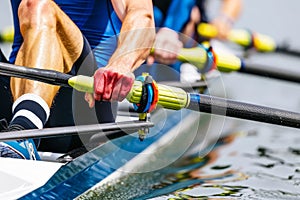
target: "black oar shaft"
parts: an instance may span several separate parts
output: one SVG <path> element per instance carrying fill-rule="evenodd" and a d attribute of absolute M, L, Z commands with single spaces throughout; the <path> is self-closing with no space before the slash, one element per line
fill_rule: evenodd
<path fill-rule="evenodd" d="M 6 62 L 8 62 L 1 49 L 0 50 L 0 62 L 8 63 Z"/>
<path fill-rule="evenodd" d="M 299 72 L 292 71 L 285 68 L 276 68 L 257 64 L 245 63 L 243 67 L 239 70 L 239 72 L 261 76 L 266 77 L 273 78 L 286 81 L 300 83 L 300 69 Z"/>
<path fill-rule="evenodd" d="M 297 49 L 293 49 L 288 46 L 282 45 L 284 46 L 279 46 L 276 48 L 276 52 L 283 54 L 289 55 L 291 56 L 300 57 L 300 52 L 299 48 L 297 51 Z"/>
<path fill-rule="evenodd" d="M 72 77 L 71 75 L 57 72 L 52 70 L 38 69 L 25 67 L 21 66 L 17 66 L 12 64 L 4 63 L 0 62 L 0 73 L 1 75 L 10 76 L 29 79 L 57 85 L 63 86 L 70 87 L 68 84 L 68 80 Z"/>
<path fill-rule="evenodd" d="M 245 103 L 227 99 L 205 95 L 193 94 L 194 95 L 199 95 L 199 98 L 191 98 L 191 101 L 188 107 L 188 109 L 219 115 L 243 119 L 267 123 L 296 128 L 300 128 L 300 113 L 298 113 L 267 107 L 262 106 L 253 104 Z"/>
<path fill-rule="evenodd" d="M 151 122 L 135 121 L 129 121 L 131 122 L 108 123 L 101 124 L 85 125 L 65 127 L 60 127 L 40 129 L 19 131 L 4 132 L 0 134 L 0 141 L 5 141 L 21 139 L 36 138 L 62 137 L 62 136 L 87 134 L 92 135 L 96 133 L 98 138 L 115 138 L 124 136 L 124 134 L 120 134 L 116 135 L 117 131 L 121 132 L 122 131 L 126 133 L 127 131 L 131 133 L 136 131 L 142 128 L 148 127 L 152 127 L 155 125 Z"/>
<path fill-rule="evenodd" d="M 190 95 L 190 103 L 188 108 L 193 110 L 232 117 L 274 124 L 292 127 L 299 128 L 300 124 L 300 114 L 292 112 L 271 108 L 224 99 L 216 97 L 203 95 L 204 96 L 195 96 L 195 95 Z M 73 76 L 65 74 L 59 72 L 48 70 L 35 69 L 24 67 L 15 66 L 10 64 L 0 63 L 0 74 L 1 74 L 31 79 L 57 85 L 66 86 L 70 87 L 67 80 Z M 181 105 L 182 101 L 178 102 L 178 95 L 181 97 L 185 97 L 186 93 L 181 89 L 179 92 L 178 88 L 174 88 L 167 91 L 162 92 L 167 95 L 167 99 L 163 99 L 159 100 L 160 103 L 165 102 L 165 104 L 160 104 L 164 106 L 169 109 L 174 109 L 182 106 Z M 179 105 L 172 105 L 177 101 Z M 11 139 L 16 139 L 21 137 L 19 136 Z M 248 67 L 248 72 L 250 71 L 251 67 Z M 254 68 L 252 68 L 252 73 L 254 73 Z M 257 68 L 256 71 L 260 71 Z M 170 102 L 174 102 L 171 105 Z M 46 133 L 42 133 L 43 135 Z M 26 133 L 26 137 L 28 136 Z"/>

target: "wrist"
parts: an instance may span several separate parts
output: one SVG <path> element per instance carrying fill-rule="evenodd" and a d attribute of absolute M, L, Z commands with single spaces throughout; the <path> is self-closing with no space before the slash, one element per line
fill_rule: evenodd
<path fill-rule="evenodd" d="M 224 22 L 231 26 L 233 26 L 235 22 L 235 19 L 227 14 L 225 13 L 221 13 L 218 18 Z"/>

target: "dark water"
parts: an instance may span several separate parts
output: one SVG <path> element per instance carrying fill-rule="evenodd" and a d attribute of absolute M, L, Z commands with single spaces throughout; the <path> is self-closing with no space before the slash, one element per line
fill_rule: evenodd
<path fill-rule="evenodd" d="M 237 132 L 229 134 L 225 137 L 220 139 L 214 146 L 211 152 L 204 157 L 200 157 L 201 152 L 197 153 L 163 169 L 152 172 L 145 173 L 133 174 L 126 176 L 114 183 L 105 185 L 90 192 L 83 199 L 154 199 L 158 200 L 165 199 L 262 199 L 266 200 L 271 199 L 300 199 L 300 149 L 299 147 L 300 137 L 292 132 L 270 131 L 265 128 L 260 129 L 253 129 L 246 132 Z"/>
<path fill-rule="evenodd" d="M 200 158 L 196 155 L 186 160 L 186 165 L 182 166 L 179 172 L 174 174 L 167 176 L 165 180 L 159 184 L 154 186 L 161 189 L 173 185 L 175 190 L 166 195 L 154 198 L 157 199 L 217 199 L 223 198 L 238 199 L 300 199 L 300 150 L 299 145 L 300 137 L 292 133 L 272 133 L 265 131 L 261 133 L 253 131 L 246 132 L 234 133 L 220 140 L 212 151 L 205 158 Z"/>

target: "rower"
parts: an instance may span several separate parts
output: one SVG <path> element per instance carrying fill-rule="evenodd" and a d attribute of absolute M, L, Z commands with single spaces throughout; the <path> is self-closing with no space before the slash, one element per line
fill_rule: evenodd
<path fill-rule="evenodd" d="M 94 94 L 86 94 L 85 98 L 91 108 L 95 106 L 97 120 L 101 123 L 114 121 L 115 117 L 113 112 L 117 108 L 111 101 L 122 101 L 130 90 L 134 79 L 132 72 L 144 62 L 152 46 L 155 37 L 152 4 L 150 0 L 137 1 L 133 0 L 121 1 L 114 0 L 98 1 L 91 0 L 87 1 L 59 0 L 52 1 L 48 0 L 43 1 L 33 0 L 11 0 L 13 12 L 15 34 L 13 48 L 9 61 L 14 64 L 36 68 L 49 69 L 71 74 L 77 74 L 94 75 Z M 85 115 L 76 121 L 76 116 L 83 114 L 76 110 L 79 106 L 84 112 L 89 108 L 82 104 L 83 95 L 75 93 L 69 90 L 39 82 L 24 79 L 12 78 L 6 87 L 10 88 L 14 103 L 12 107 L 13 116 L 7 130 L 40 129 L 49 126 L 74 125 L 74 123 L 93 123 L 94 120 Z M 11 157 L 31 159 L 38 159 L 34 142 L 26 139 L 26 141 L 14 141 L 0 144 L 1 157 Z M 51 151 L 68 151 L 74 147 L 73 138 L 56 139 L 41 141 L 41 149 Z M 75 103 L 73 113 L 71 103 Z M 76 97 L 72 102 L 72 95 Z"/>
<path fill-rule="evenodd" d="M 136 71 L 136 75 L 145 71 L 149 71 L 156 81 L 168 81 L 179 80 L 180 62 L 177 62 L 177 55 L 181 48 L 188 45 L 182 40 L 180 32 L 183 32 L 186 24 L 190 20 L 190 13 L 194 5 L 195 5 L 194 0 L 169 0 L 165 1 L 153 0 L 153 6 L 155 23 L 157 32 L 156 39 L 153 52 L 147 59 L 147 64 L 152 67 L 147 68 L 147 67 L 140 68 Z M 171 68 L 162 66 L 167 65 L 171 66 Z"/>
<path fill-rule="evenodd" d="M 233 27 L 234 24 L 239 17 L 242 10 L 242 0 L 223 0 L 219 10 L 217 14 L 213 19 L 209 19 L 207 15 L 206 0 L 196 0 L 196 6 L 193 8 L 198 10 L 199 11 L 193 13 L 195 17 L 200 19 L 200 23 L 210 23 L 216 27 L 217 31 L 217 38 L 223 40 L 227 39 L 230 32 Z M 202 41 L 207 38 L 202 38 L 200 35 L 198 39 L 198 42 L 202 42 Z"/>
<path fill-rule="evenodd" d="M 209 20 L 206 14 L 206 0 L 169 0 L 165 1 L 153 0 L 155 23 L 158 28 L 154 50 L 153 54 L 147 59 L 149 65 L 153 65 L 149 69 L 151 73 L 157 81 L 164 80 L 171 78 L 184 81 L 187 80 L 192 81 L 196 81 L 200 79 L 199 75 L 196 68 L 188 64 L 181 65 L 182 63 L 177 61 L 177 55 L 182 47 L 188 48 L 197 46 L 199 43 L 203 42 L 205 38 L 203 38 L 197 34 L 197 25 L 202 22 L 210 22 L 215 25 L 219 32 L 218 38 L 225 39 L 239 15 L 241 11 L 242 0 L 223 0 L 219 10 L 219 14 L 213 20 Z M 169 65 L 175 70 L 168 70 L 167 73 L 162 73 L 161 66 L 160 64 L 154 64 L 154 61 L 165 65 Z M 188 72 L 188 78 L 186 78 L 185 72 Z M 138 71 L 142 71 L 141 67 Z"/>

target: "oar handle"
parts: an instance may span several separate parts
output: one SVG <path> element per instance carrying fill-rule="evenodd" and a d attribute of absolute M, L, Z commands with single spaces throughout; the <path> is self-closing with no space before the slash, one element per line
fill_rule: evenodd
<path fill-rule="evenodd" d="M 244 29 L 234 29 L 230 31 L 228 38 L 228 40 L 235 43 L 247 48 L 252 47 L 254 47 L 257 51 L 266 52 L 272 52 L 276 50 L 276 44 L 274 40 L 270 37 L 266 35 L 258 33 L 254 33 L 248 30 Z M 204 23 L 202 23 L 198 25 L 197 30 L 200 35 L 207 38 L 213 38 L 217 37 L 218 33 L 217 28 L 210 24 Z"/>
<path fill-rule="evenodd" d="M 188 62 L 196 66 L 201 69 L 207 61 L 207 58 L 205 49 L 201 48 L 183 48 L 178 52 L 177 57 L 177 59 L 182 62 Z M 153 47 L 150 52 L 152 54 L 153 54 L 155 50 Z"/>
<path fill-rule="evenodd" d="M 193 47 L 195 48 L 182 48 L 178 54 L 177 59 L 182 62 L 187 62 L 194 65 L 195 66 L 200 69 L 204 69 L 203 68 L 206 62 L 207 64 L 207 59 L 208 59 L 206 54 L 207 54 L 206 50 L 203 48 L 197 47 Z"/>
<path fill-rule="evenodd" d="M 93 93 L 94 83 L 93 77 L 81 75 L 74 76 L 52 70 L 39 69 L 35 68 L 31 68 L 22 66 L 18 66 L 11 64 L 0 62 L 0 75 L 10 76 L 15 77 L 21 78 L 25 78 L 33 80 L 66 87 L 71 87 L 79 91 Z M 187 94 L 183 89 L 158 84 L 159 95 L 158 104 L 164 107 L 177 110 L 183 108 L 188 102 Z M 142 95 L 142 81 L 135 81 L 131 90 L 127 97 L 128 100 L 133 103 L 139 103 Z"/>
<path fill-rule="evenodd" d="M 14 28 L 12 27 L 8 27 L 6 28 L 2 31 L 0 33 L 0 42 L 13 42 L 14 38 Z"/>
<path fill-rule="evenodd" d="M 222 98 L 201 94 L 187 93 L 182 89 L 174 87 L 158 84 L 158 88 L 159 96 L 158 104 L 163 107 L 167 109 L 178 110 L 185 108 L 192 110 L 214 114 L 223 116 L 227 116 L 236 118 L 262 122 L 284 126 L 292 127 L 296 128 L 300 128 L 300 113 L 297 113 L 273 108 L 256 105 L 247 103 L 239 102 Z M 141 98 L 142 94 L 142 81 L 135 81 L 131 90 L 127 97 L 128 101 L 136 104 L 140 103 Z M 93 84 L 93 78 L 80 76 L 81 78 L 76 77 L 76 84 L 72 83 L 73 86 L 77 84 L 76 89 L 78 85 L 81 85 L 80 89 L 88 87 L 88 91 L 92 90 Z M 79 83 L 83 81 L 87 81 L 84 83 Z"/>
<path fill-rule="evenodd" d="M 207 54 L 208 52 L 202 47 L 196 47 L 192 48 L 182 48 L 179 54 L 178 55 L 178 59 L 183 62 L 187 62 L 192 64 L 198 68 L 199 70 L 203 69 L 206 63 L 208 58 Z M 226 72 L 239 71 L 243 65 L 242 60 L 238 57 L 232 54 L 228 53 L 219 53 L 221 54 L 214 53 L 216 65 L 218 70 L 222 72 Z"/>
<path fill-rule="evenodd" d="M 223 52 L 219 54 L 216 53 L 214 54 L 217 68 L 220 72 L 231 72 L 235 71 L 250 74 L 271 78 L 298 83 L 300 83 L 300 74 L 296 71 L 291 70 L 286 68 L 276 68 L 269 66 L 262 65 L 250 63 L 232 54 Z M 203 62 L 205 56 L 202 54 L 207 53 L 204 49 L 200 47 L 188 49 L 182 49 L 183 54 L 182 55 L 181 61 L 185 62 L 189 62 L 189 59 L 192 59 L 193 63 L 197 63 L 196 67 L 200 70 L 202 70 L 204 65 Z M 201 52 L 199 54 L 196 52 Z"/>
<path fill-rule="evenodd" d="M 200 47 L 186 48 L 182 48 L 179 52 L 177 56 L 177 59 L 182 62 L 187 62 L 194 65 L 195 66 L 201 71 L 205 68 L 209 58 L 207 54 L 208 54 L 207 50 L 203 47 L 198 46 Z M 236 56 L 232 54 L 227 54 L 223 53 L 225 54 L 220 54 L 216 55 L 215 53 L 216 58 L 217 59 L 215 59 L 218 70 L 224 72 L 238 71 L 242 67 L 242 63 L 241 59 Z M 151 53 L 153 53 L 155 48 L 151 48 Z"/>
<path fill-rule="evenodd" d="M 159 93 L 158 100 L 158 104 L 165 108 L 169 109 L 178 110 L 184 108 L 188 103 L 188 95 L 183 89 L 164 85 L 158 84 L 158 89 Z M 80 75 L 70 78 L 68 82 L 70 86 L 79 91 L 84 92 L 88 92 L 92 93 L 93 91 L 93 83 L 94 81 L 92 77 L 85 76 L 81 75 Z M 140 81 L 134 81 L 134 83 L 131 89 L 131 90 L 127 96 L 127 100 L 132 103 L 138 104 L 140 102 L 142 94 L 142 84 L 144 84 Z"/>

